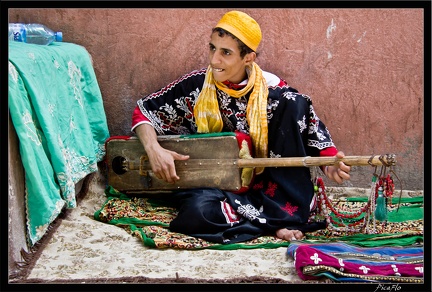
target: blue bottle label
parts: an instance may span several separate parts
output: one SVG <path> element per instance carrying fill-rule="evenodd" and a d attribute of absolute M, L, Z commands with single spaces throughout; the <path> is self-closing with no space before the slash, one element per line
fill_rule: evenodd
<path fill-rule="evenodd" d="M 14 31 L 13 36 L 14 41 L 16 41 L 23 42 L 22 33 L 20 32 L 15 32 Z"/>
<path fill-rule="evenodd" d="M 9 39 L 20 42 L 26 42 L 26 32 L 25 27 L 16 25 L 16 26 L 13 27 L 11 34 L 9 37 Z"/>

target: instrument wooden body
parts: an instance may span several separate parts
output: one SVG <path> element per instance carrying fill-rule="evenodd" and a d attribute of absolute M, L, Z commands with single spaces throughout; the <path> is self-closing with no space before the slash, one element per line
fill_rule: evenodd
<path fill-rule="evenodd" d="M 180 189 L 203 187 L 213 187 L 230 190 L 240 189 L 241 183 L 241 169 L 231 162 L 238 159 L 239 151 L 237 140 L 235 136 L 227 136 L 204 138 L 183 138 L 179 136 L 159 136 L 158 141 L 162 147 L 191 157 L 186 161 L 175 161 L 177 175 L 181 178 L 173 185 L 157 178 L 152 171 L 144 148 L 139 140 L 135 136 L 128 139 L 111 139 L 106 144 L 106 153 L 108 168 L 108 184 L 121 191 L 126 192 L 169 191 Z"/>
<path fill-rule="evenodd" d="M 106 160 L 108 171 L 108 184 L 120 191 L 127 193 L 161 192 L 202 187 L 213 187 L 225 190 L 236 191 L 242 188 L 241 179 L 242 168 L 266 167 L 306 167 L 328 165 L 333 165 L 341 161 L 349 165 L 369 165 L 373 166 L 386 164 L 391 165 L 395 163 L 394 155 L 380 156 L 347 156 L 340 160 L 335 157 L 300 157 L 240 159 L 238 142 L 236 136 L 219 136 L 202 138 L 174 135 L 170 136 L 159 136 L 158 141 L 162 147 L 191 157 L 185 161 L 175 161 L 176 171 L 181 180 L 172 185 L 157 178 L 152 171 L 147 155 L 139 139 L 135 137 L 126 138 L 120 137 L 111 137 L 106 143 Z"/>

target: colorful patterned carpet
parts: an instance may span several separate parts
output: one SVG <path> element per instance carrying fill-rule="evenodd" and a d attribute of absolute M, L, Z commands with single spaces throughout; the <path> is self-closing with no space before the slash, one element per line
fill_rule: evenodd
<path fill-rule="evenodd" d="M 348 255 L 346 251 L 338 250 L 339 255 L 328 249 L 333 244 L 347 244 L 352 247 L 366 249 L 361 252 L 357 249 L 357 256 L 368 255 L 368 249 L 385 247 L 400 248 L 416 248 L 415 253 L 410 256 L 401 252 L 402 258 L 394 259 L 405 261 L 418 268 L 423 265 L 422 257 L 423 241 L 423 200 L 422 193 L 414 192 L 403 197 L 398 209 L 396 203 L 390 207 L 387 224 L 375 224 L 375 234 L 353 234 L 349 232 L 338 232 L 326 230 L 308 234 L 305 240 L 294 242 L 290 244 L 272 236 L 264 236 L 246 243 L 227 245 L 216 244 L 169 231 L 167 227 L 169 222 L 175 215 L 175 209 L 158 205 L 156 200 L 139 197 L 130 198 L 104 185 L 104 179 L 99 173 L 91 179 L 87 193 L 79 202 L 78 207 L 67 211 L 43 242 L 36 252 L 26 255 L 21 273 L 10 279 L 12 283 L 88 284 L 95 283 L 144 283 L 148 284 L 177 283 L 220 283 L 229 284 L 248 283 L 283 284 L 375 282 L 388 283 L 387 279 L 399 283 L 422 283 L 422 277 L 404 272 L 401 277 L 383 279 L 358 277 L 358 273 L 343 273 L 331 259 L 343 257 L 347 265 L 359 259 Z M 337 210 L 351 210 L 361 207 L 367 200 L 363 197 L 343 196 L 337 195 Z M 311 258 L 304 249 L 316 245 L 312 251 L 322 257 L 321 269 L 311 268 L 311 264 L 306 261 L 296 261 L 296 253 Z M 381 257 L 389 256 L 381 251 Z"/>
<path fill-rule="evenodd" d="M 169 223 L 177 214 L 176 209 L 163 205 L 163 199 L 158 199 L 142 197 L 130 197 L 108 186 L 105 191 L 108 199 L 101 208 L 95 214 L 96 220 L 121 227 L 142 240 L 145 246 L 155 248 L 200 249 L 206 248 L 226 250 L 248 248 L 271 248 L 288 246 L 289 242 L 270 236 L 263 236 L 248 242 L 236 244 L 216 244 L 200 239 L 169 231 Z M 415 198 L 402 198 L 399 205 L 395 204 L 389 205 L 388 220 L 384 223 L 375 222 L 374 229 L 370 234 L 360 234 L 356 232 L 342 231 L 327 229 L 308 234 L 306 240 L 345 241 L 364 246 L 395 245 L 403 246 L 422 243 L 423 227 L 423 197 Z M 351 198 L 338 200 L 334 207 L 342 213 L 350 210 L 361 209 L 367 202 L 367 198 Z"/>

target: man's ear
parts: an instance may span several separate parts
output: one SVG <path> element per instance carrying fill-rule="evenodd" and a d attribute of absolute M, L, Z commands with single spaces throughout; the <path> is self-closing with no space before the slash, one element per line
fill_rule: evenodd
<path fill-rule="evenodd" d="M 248 65 L 252 64 L 255 60 L 257 56 L 255 52 L 251 52 L 245 55 L 245 61 L 246 65 Z"/>

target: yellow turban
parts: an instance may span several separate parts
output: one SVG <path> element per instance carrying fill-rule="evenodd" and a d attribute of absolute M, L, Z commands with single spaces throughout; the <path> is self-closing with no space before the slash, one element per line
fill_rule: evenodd
<path fill-rule="evenodd" d="M 261 32 L 260 27 L 256 21 L 251 17 L 247 14 L 239 11 L 230 11 L 223 16 L 215 27 L 221 28 L 231 33 L 239 39 L 252 50 L 256 51 L 261 40 L 262 36 Z"/>

